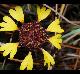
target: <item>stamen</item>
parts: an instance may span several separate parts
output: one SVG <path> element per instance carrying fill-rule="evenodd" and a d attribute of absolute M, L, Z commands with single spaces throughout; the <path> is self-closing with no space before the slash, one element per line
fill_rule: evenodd
<path fill-rule="evenodd" d="M 20 44 L 30 49 L 35 48 L 33 49 L 38 48 L 39 48 L 39 47 L 44 41 L 45 43 L 48 37 L 47 33 L 46 35 L 46 30 L 42 28 L 44 27 L 41 27 L 39 23 L 36 21 L 32 22 L 23 24 L 19 30 L 19 40 Z"/>

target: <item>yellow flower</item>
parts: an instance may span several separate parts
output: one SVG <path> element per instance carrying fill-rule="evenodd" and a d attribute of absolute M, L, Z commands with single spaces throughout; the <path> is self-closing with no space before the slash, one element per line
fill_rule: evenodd
<path fill-rule="evenodd" d="M 46 7 L 42 7 L 41 10 L 39 6 L 37 6 L 37 10 L 38 20 L 39 22 L 44 19 L 50 14 L 51 10 L 50 9 L 46 9 Z"/>
<path fill-rule="evenodd" d="M 48 65 L 48 70 L 50 67 L 50 65 L 54 65 L 55 63 L 54 59 L 48 52 L 43 49 L 42 50 L 42 51 L 44 55 L 44 59 L 45 63 L 44 61 L 44 67 L 47 63 Z"/>
<path fill-rule="evenodd" d="M 18 48 L 19 43 L 5 43 L 7 44 L 2 44 L 0 47 L 0 51 L 3 51 L 3 56 L 8 56 L 6 55 L 10 54 L 10 59 L 14 59 L 13 58 L 17 51 L 17 46 Z M 0 31 L 13 31 L 18 30 L 18 28 L 14 21 L 9 17 L 8 16 L 4 16 L 3 19 L 4 22 L 0 23 L 0 27 L 1 27 Z M 9 11 L 10 15 L 16 20 L 24 24 L 24 16 L 23 11 L 21 6 L 17 6 L 16 5 L 15 10 L 11 9 Z M 23 70 L 27 68 L 27 70 L 32 70 L 33 68 L 33 60 L 30 50 L 28 54 L 22 62 L 20 68 L 20 70 Z M 46 17 L 50 14 L 51 10 L 50 9 L 46 9 L 46 7 L 39 8 L 41 7 L 37 6 L 37 8 L 38 22 L 39 22 L 46 18 L 48 18 Z M 47 31 L 61 33 L 65 31 L 62 29 L 61 28 L 59 24 L 60 24 L 60 23 L 59 19 L 57 19 L 54 21 L 48 26 Z M 50 67 L 50 65 L 54 65 L 55 63 L 54 59 L 48 52 L 43 49 L 42 50 L 42 51 L 44 55 L 44 67 L 47 63 L 48 65 L 48 70 Z M 61 49 L 60 43 L 62 43 L 62 39 L 60 38 L 61 36 L 61 34 L 56 34 L 58 35 L 52 36 L 52 37 L 48 39 L 52 44 L 52 46 L 53 44 L 56 48 Z"/>
<path fill-rule="evenodd" d="M 62 30 L 61 28 L 59 24 L 60 24 L 60 20 L 58 19 L 57 19 L 54 21 L 48 26 L 47 31 L 60 33 L 64 32 L 63 28 Z"/>
<path fill-rule="evenodd" d="M 3 56 L 7 56 L 10 52 L 10 59 L 14 59 L 13 58 L 17 51 L 18 43 L 8 43 L 1 45 L 0 50 L 0 51 L 4 51 L 3 54 Z"/>
<path fill-rule="evenodd" d="M 56 34 L 58 35 L 52 36 L 52 37 L 48 39 L 52 44 L 52 46 L 53 44 L 56 48 L 61 49 L 61 47 L 60 43 L 62 43 L 61 34 Z"/>
<path fill-rule="evenodd" d="M 0 31 L 11 31 L 18 30 L 18 28 L 14 21 L 9 17 L 8 16 L 4 16 L 3 18 L 4 22 L 0 23 L 0 25 L 2 28 L 1 27 Z"/>
<path fill-rule="evenodd" d="M 11 9 L 9 11 L 10 15 L 15 19 L 18 21 L 20 21 L 22 24 L 24 21 L 24 16 L 22 8 L 23 7 L 17 6 L 16 5 L 15 10 Z"/>
<path fill-rule="evenodd" d="M 20 69 L 20 70 L 24 70 L 27 66 L 27 70 L 32 70 L 33 66 L 33 61 L 32 56 L 30 51 L 29 53 L 25 58 L 21 64 Z"/>

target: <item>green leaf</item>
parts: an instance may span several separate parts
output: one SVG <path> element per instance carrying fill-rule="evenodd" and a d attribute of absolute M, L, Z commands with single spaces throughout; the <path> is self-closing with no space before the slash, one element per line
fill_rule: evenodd
<path fill-rule="evenodd" d="M 62 38 L 68 37 L 69 36 L 75 33 L 76 33 L 80 32 L 80 28 L 79 28 L 75 30 L 73 30 L 70 32 L 62 36 Z"/>

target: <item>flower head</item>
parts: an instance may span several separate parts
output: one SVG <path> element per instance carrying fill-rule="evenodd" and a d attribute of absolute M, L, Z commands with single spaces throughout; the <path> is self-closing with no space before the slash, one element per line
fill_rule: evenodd
<path fill-rule="evenodd" d="M 27 70 L 32 70 L 33 68 L 33 60 L 31 52 L 32 53 L 34 53 L 30 50 L 36 50 L 37 48 L 37 51 L 42 48 L 42 44 L 43 44 L 48 41 L 50 41 L 56 48 L 61 49 L 61 47 L 60 43 L 62 43 L 61 34 L 58 34 L 49 38 L 48 33 L 47 35 L 47 31 L 61 33 L 65 31 L 62 29 L 61 28 L 59 24 L 60 24 L 60 23 L 59 19 L 57 19 L 50 24 L 47 29 L 47 30 L 42 27 L 41 26 L 39 22 L 46 18 L 48 18 L 46 17 L 50 14 L 51 10 L 49 9 L 45 9 L 47 8 L 43 6 L 41 9 L 38 5 L 37 8 L 37 13 L 38 17 L 37 21 L 35 21 L 28 23 L 24 23 L 24 16 L 22 8 L 23 7 L 17 6 L 16 5 L 15 10 L 11 9 L 9 11 L 10 15 L 16 20 L 22 23 L 23 24 L 19 27 L 21 28 L 18 28 L 14 21 L 9 17 L 8 16 L 4 16 L 3 18 L 4 22 L 0 23 L 1 29 L 0 27 L 0 31 L 13 31 L 18 30 L 19 34 L 19 42 L 15 43 L 7 43 L 0 46 L 0 51 L 4 51 L 3 54 L 3 56 L 7 56 L 10 52 L 10 59 L 13 59 L 14 55 L 16 54 L 18 45 L 20 44 L 21 47 L 25 47 L 27 50 L 27 48 L 29 49 L 29 53 L 28 54 L 22 62 L 20 68 L 20 70 L 23 70 L 27 68 Z M 50 67 L 50 65 L 54 65 L 55 63 L 54 59 L 48 52 L 43 49 L 42 50 L 42 51 L 44 55 L 44 67 L 47 63 L 48 65 L 48 70 Z"/>
<path fill-rule="evenodd" d="M 48 40 L 48 34 L 47 36 L 46 31 L 46 30 L 42 28 L 44 27 L 41 27 L 40 23 L 39 23 L 36 21 L 28 23 L 22 25 L 22 26 L 19 30 L 19 43 L 24 46 L 33 50 L 33 49 L 38 48 L 39 48 L 39 47 L 42 43 L 46 42 L 47 38 Z"/>

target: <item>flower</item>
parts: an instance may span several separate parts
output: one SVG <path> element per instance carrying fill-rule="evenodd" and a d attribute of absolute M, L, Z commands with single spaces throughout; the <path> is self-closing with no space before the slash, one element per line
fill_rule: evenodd
<path fill-rule="evenodd" d="M 24 22 L 24 15 L 23 10 L 21 6 L 17 6 L 16 5 L 15 10 L 11 9 L 9 11 L 10 15 L 16 20 L 17 20 L 17 21 L 22 23 L 22 25 L 19 29 L 13 20 L 8 16 L 4 16 L 3 18 L 4 22 L 0 23 L 1 29 L 0 27 L 0 32 L 3 31 L 13 31 L 17 30 L 19 33 L 19 42 L 13 43 L 6 43 L 1 45 L 0 47 L 0 51 L 3 51 L 3 56 L 7 56 L 10 52 L 10 59 L 13 59 L 15 54 L 16 54 L 18 45 L 22 46 L 29 49 L 29 53 L 28 54 L 22 62 L 20 68 L 20 70 L 23 70 L 27 68 L 27 70 L 32 70 L 33 68 L 33 60 L 32 55 L 33 57 L 32 53 L 34 53 L 30 50 L 36 50 L 36 48 L 38 52 L 38 49 L 42 49 L 43 55 L 44 53 L 44 67 L 47 63 L 48 65 L 48 70 L 50 67 L 50 65 L 54 65 L 55 63 L 53 56 L 51 56 L 48 52 L 43 49 L 42 48 L 41 45 L 47 41 L 51 42 L 53 46 L 54 46 L 59 49 L 61 49 L 61 47 L 60 43 L 62 43 L 61 34 L 61 33 L 65 31 L 62 29 L 61 28 L 59 24 L 60 24 L 60 20 L 58 19 L 57 19 L 50 24 L 47 29 L 47 30 L 42 27 L 41 28 L 40 21 L 41 21 L 46 18 L 47 18 L 51 11 L 50 9 L 45 9 L 47 8 L 43 6 L 41 9 L 38 5 L 37 8 L 37 13 L 38 17 L 37 21 L 35 21 L 27 23 Z M 46 33 L 47 31 L 59 33 L 59 34 L 56 35 L 49 38 L 48 34 Z"/>
<path fill-rule="evenodd" d="M 10 52 L 10 59 L 13 59 L 14 55 L 16 54 L 17 50 L 18 43 L 8 43 L 1 45 L 0 50 L 0 51 L 4 51 L 3 54 L 3 56 L 7 56 Z"/>
<path fill-rule="evenodd" d="M 42 51 L 44 55 L 44 59 L 45 63 L 44 61 L 44 67 L 47 63 L 48 65 L 48 70 L 50 68 L 50 64 L 53 65 L 55 64 L 54 58 L 46 51 L 43 49 L 42 50 Z"/>
<path fill-rule="evenodd" d="M 29 53 L 25 58 L 21 64 L 20 69 L 20 70 L 24 70 L 27 66 L 27 70 L 32 70 L 33 66 L 33 61 L 32 56 L 30 51 Z"/>
<path fill-rule="evenodd" d="M 52 37 L 48 39 L 52 44 L 52 46 L 53 44 L 56 48 L 61 49 L 61 47 L 60 43 L 62 43 L 61 34 L 56 34 L 58 35 L 52 36 Z"/>

